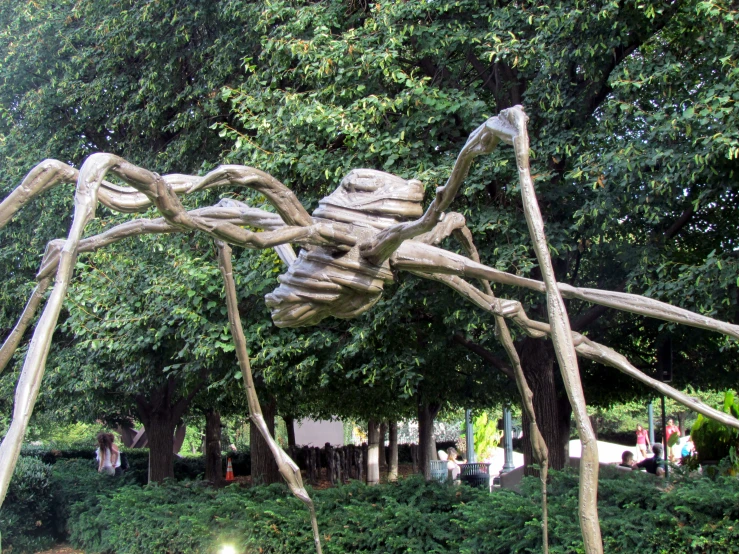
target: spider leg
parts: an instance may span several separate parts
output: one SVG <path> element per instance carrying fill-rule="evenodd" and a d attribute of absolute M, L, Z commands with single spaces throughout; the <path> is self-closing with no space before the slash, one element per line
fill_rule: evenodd
<path fill-rule="evenodd" d="M 370 240 L 361 245 L 362 255 L 373 263 L 379 265 L 390 257 L 404 241 L 431 231 L 438 222 L 455 197 L 468 173 L 473 160 L 477 156 L 489 153 L 502 141 L 507 144 L 511 144 L 518 131 L 505 115 L 505 110 L 498 116 L 492 117 L 472 132 L 457 158 L 450 175 L 444 186 L 437 189 L 436 196 L 421 218 L 414 221 L 395 224 L 379 233 Z M 522 109 L 519 107 L 511 109 Z"/>
<path fill-rule="evenodd" d="M 14 470 L 39 389 L 58 316 L 71 279 L 85 226 L 94 216 L 101 186 L 108 171 L 116 175 L 146 197 L 164 215 L 164 222 L 159 223 L 161 230 L 166 226 L 168 231 L 188 229 L 200 230 L 217 237 L 226 236 L 246 246 L 278 245 L 297 239 L 324 244 L 347 238 L 342 236 L 327 239 L 324 235 L 328 234 L 320 226 L 279 228 L 265 233 L 251 233 L 226 220 L 215 220 L 196 213 L 188 214 L 177 197 L 177 191 L 158 175 L 134 165 L 119 157 L 107 154 L 94 154 L 87 159 L 79 172 L 75 194 L 75 207 L 73 220 L 66 242 L 51 246 L 47 256 L 49 266 L 57 266 L 54 288 L 36 325 L 16 389 L 13 416 L 7 433 L 0 445 L 0 506 L 5 497 L 10 479 Z M 52 164 L 51 177 L 30 176 L 34 186 L 26 189 L 37 192 L 69 178 L 66 167 Z M 6 223 L 12 216 L 33 194 L 19 193 L 15 189 L 10 202 L 2 202 L 2 224 Z M 6 354 L 14 350 L 10 342 Z M 58 262 L 52 260 L 58 251 Z"/>
<path fill-rule="evenodd" d="M 576 299 L 658 319 L 714 331 L 739 339 L 739 326 L 695 313 L 657 300 L 634 294 L 587 288 L 581 288 L 558 282 L 557 286 L 563 297 Z M 426 271 L 458 275 L 466 278 L 485 279 L 496 283 L 521 287 L 541 292 L 545 291 L 544 284 L 539 281 L 515 275 L 482 265 L 463 256 L 424 244 L 419 243 L 414 240 L 401 245 L 391 259 L 391 264 L 399 269 Z"/>
<path fill-rule="evenodd" d="M 495 333 L 504 348 L 511 363 L 515 380 L 523 403 L 523 407 L 531 423 L 532 448 L 535 460 L 542 468 L 542 482 L 546 485 L 546 475 L 548 464 L 548 450 L 538 427 L 532 399 L 533 393 L 528 385 L 508 327 L 502 314 L 494 313 L 496 328 Z M 465 217 L 458 213 L 452 212 L 445 215 L 432 231 L 416 237 L 413 241 L 436 245 L 450 235 L 456 239 L 474 262 L 479 263 L 480 259 L 479 254 L 474 244 L 471 232 L 467 229 Z M 486 300 L 495 297 L 488 280 L 480 278 Z M 416 273 L 422 276 L 427 274 Z"/>
<path fill-rule="evenodd" d="M 547 505 L 548 449 L 545 441 L 539 429 L 533 404 L 533 393 L 530 388 L 524 374 L 520 359 L 504 316 L 500 313 L 493 313 L 495 324 L 495 334 L 505 351 L 511 364 L 513 376 L 520 396 L 522 400 L 522 406 L 530 422 L 529 429 L 534 459 L 540 466 L 539 474 L 542 492 L 542 514 L 543 552 L 547 554 L 548 550 L 548 509 Z M 445 238 L 451 235 L 456 239 L 474 262 L 479 263 L 480 257 L 463 215 L 454 212 L 445 214 L 441 220 L 432 231 L 416 237 L 413 241 L 437 245 Z M 488 280 L 480 279 L 486 299 L 495 299 L 494 294 Z"/>
<path fill-rule="evenodd" d="M 303 485 L 300 470 L 295 463 L 276 442 L 270 433 L 263 416 L 254 385 L 246 342 L 238 309 L 237 297 L 231 261 L 231 248 L 227 245 L 220 241 L 216 241 L 219 254 L 219 268 L 224 280 L 230 329 L 232 334 L 239 363 L 243 378 L 251 419 L 268 445 L 277 463 L 280 472 L 294 495 L 307 505 L 310 513 L 315 545 L 318 554 L 321 554 L 321 545 L 314 503 Z"/>
<path fill-rule="evenodd" d="M 15 351 L 36 312 L 58 266 L 62 249 L 65 242 L 62 238 L 48 242 L 46 251 L 36 278 L 38 282 L 27 303 L 17 323 L 0 348 L 0 374 L 4 370 Z M 227 221 L 235 225 L 243 225 L 274 230 L 284 227 L 284 223 L 278 215 L 250 207 L 245 204 L 229 200 L 214 207 L 197 209 L 190 212 L 200 217 L 212 219 L 216 222 Z M 78 253 L 88 253 L 124 239 L 145 234 L 154 234 L 178 232 L 179 229 L 162 218 L 152 219 L 137 219 L 123 223 L 97 235 L 81 240 L 77 249 Z M 283 261 L 289 266 L 295 260 L 295 254 L 289 244 L 282 244 L 274 247 Z"/>
<path fill-rule="evenodd" d="M 76 182 L 78 174 L 76 169 L 68 165 L 53 159 L 47 159 L 37 165 L 28 173 L 19 186 L 10 193 L 0 204 L 0 228 L 4 227 L 17 211 L 38 194 L 58 184 Z"/>
<path fill-rule="evenodd" d="M 39 280 L 33 291 L 17 323 L 0 348 L 0 373 L 1 375 L 16 350 L 24 334 L 34 317 L 36 312 L 51 281 L 50 276 Z"/>
<path fill-rule="evenodd" d="M 245 166 L 226 165 L 218 168 L 203 177 L 178 174 L 165 175 L 161 177 L 162 182 L 174 195 L 184 195 L 198 190 L 224 186 L 246 186 L 264 194 L 277 209 L 284 221 L 291 225 L 308 226 L 314 222 L 291 190 L 267 173 Z M 79 177 L 79 171 L 73 167 L 57 160 L 47 159 L 35 166 L 26 176 L 18 187 L 0 203 L 0 228 L 4 227 L 19 209 L 36 196 L 58 184 L 75 183 Z M 103 180 L 99 185 L 98 198 L 101 203 L 113 210 L 125 213 L 133 213 L 143 211 L 152 205 L 152 198 L 138 187 L 119 186 Z M 112 157 L 108 154 L 96 154 L 90 157 Z"/>
<path fill-rule="evenodd" d="M 626 357 L 611 348 L 591 340 L 579 333 L 571 331 L 571 340 L 579 356 L 613 367 L 693 410 L 726 425 L 739 429 L 739 419 L 713 408 L 694 398 L 668 385 L 645 374 L 630 363 Z M 532 336 L 551 335 L 551 326 L 547 323 L 529 319 L 520 302 L 513 300 L 503 300 L 486 295 L 458 276 L 427 272 L 410 271 L 419 276 L 444 283 L 489 313 L 499 314 L 513 321 L 526 333 Z"/>
<path fill-rule="evenodd" d="M 71 279 L 77 255 L 77 249 L 86 224 L 93 217 L 99 183 L 90 178 L 83 165 L 75 195 L 75 210 L 72 225 L 67 239 L 60 253 L 54 288 L 36 325 L 16 389 L 12 419 L 7 433 L 0 444 L 0 506 L 5 497 L 10 480 L 20 453 L 21 444 L 29 422 L 42 379 L 54 329 Z M 89 178 L 83 179 L 83 174 Z"/>
<path fill-rule="evenodd" d="M 225 165 L 217 168 L 203 177 L 201 181 L 193 186 L 188 192 L 193 192 L 200 189 L 228 185 L 248 186 L 264 195 L 275 207 L 282 218 L 288 225 L 301 226 L 309 226 L 313 224 L 313 220 L 292 191 L 279 181 L 270 175 L 264 172 L 251 167 L 234 165 Z"/>
<path fill-rule="evenodd" d="M 529 140 L 526 126 L 528 118 L 520 105 L 501 111 L 499 120 L 514 130 L 511 134 L 517 165 L 523 208 L 529 232 L 545 286 L 548 316 L 551 327 L 551 338 L 565 387 L 572 409 L 582 446 L 580 474 L 578 513 L 585 549 L 588 554 L 602 554 L 603 546 L 598 514 L 597 497 L 599 462 L 597 440 L 589 417 L 577 361 L 577 356 L 571 340 L 571 328 L 567 310 L 557 284 L 545 234 L 543 220 L 537 201 L 529 166 Z"/>

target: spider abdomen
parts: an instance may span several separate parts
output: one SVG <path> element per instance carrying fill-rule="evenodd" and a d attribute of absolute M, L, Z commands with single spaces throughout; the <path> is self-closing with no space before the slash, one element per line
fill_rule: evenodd
<path fill-rule="evenodd" d="M 287 272 L 279 277 L 280 286 L 265 297 L 266 303 L 271 310 L 274 323 L 279 327 L 295 327 L 313 325 L 330 315 L 340 318 L 353 318 L 372 307 L 381 297 L 384 284 L 394 281 L 387 261 L 378 267 L 362 257 L 358 245 L 390 225 L 416 217 L 422 213 L 423 186 L 418 180 L 408 180 L 383 172 L 365 169 L 351 171 L 332 194 L 320 201 L 313 215 L 314 220 L 326 224 L 335 224 L 351 230 L 351 234 L 357 238 L 357 246 L 345 253 L 326 247 L 313 247 L 302 250 Z"/>

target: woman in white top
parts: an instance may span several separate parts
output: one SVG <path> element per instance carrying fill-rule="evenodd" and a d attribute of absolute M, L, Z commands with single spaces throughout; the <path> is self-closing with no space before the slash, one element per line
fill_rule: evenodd
<path fill-rule="evenodd" d="M 114 443 L 114 438 L 112 433 L 101 432 L 97 435 L 98 447 L 96 455 L 98 462 L 98 472 L 110 475 L 119 475 L 121 471 L 120 468 L 121 463 L 119 451 L 117 447 Z"/>
<path fill-rule="evenodd" d="M 447 466 L 449 477 L 453 480 L 458 479 L 461 469 L 459 466 L 458 457 L 458 453 L 454 447 L 449 447 L 447 450 Z"/>

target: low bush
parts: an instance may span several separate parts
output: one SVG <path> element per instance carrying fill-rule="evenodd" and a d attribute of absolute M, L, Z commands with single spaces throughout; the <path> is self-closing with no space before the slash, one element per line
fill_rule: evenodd
<path fill-rule="evenodd" d="M 12 547 L 13 550 L 34 552 L 48 547 L 53 541 L 53 524 L 51 473 L 52 467 L 33 457 L 20 457 L 17 464 L 0 512 L 0 532 L 3 548 Z"/>
<path fill-rule="evenodd" d="M 244 489 L 234 485 L 221 490 L 207 489 L 196 483 L 168 483 L 162 486 L 123 488 L 108 498 L 97 497 L 96 502 L 75 505 L 70 520 L 70 542 L 88 552 L 144 553 L 165 551 L 182 553 L 215 552 L 221 544 L 229 542 L 242 552 L 258 552 L 293 553 L 314 551 L 308 513 L 303 504 L 288 493 L 283 485 Z M 488 498 L 488 494 L 471 488 L 428 484 L 415 477 L 394 484 L 371 487 L 356 482 L 348 485 L 315 493 L 325 553 L 362 552 L 403 553 L 451 552 L 459 538 L 449 519 L 456 507 L 465 502 L 481 502 Z"/>
<path fill-rule="evenodd" d="M 66 535 L 70 543 L 88 553 L 176 553 L 217 552 L 224 543 L 231 543 L 242 553 L 314 553 L 307 509 L 281 485 L 246 488 L 236 485 L 217 490 L 197 481 L 138 486 L 133 475 L 115 478 L 97 474 L 87 460 L 61 460 L 53 466 L 50 487 L 42 487 L 35 504 L 29 504 L 22 521 L 39 521 L 39 513 L 57 523 L 53 534 L 42 518 L 42 530 L 26 529 L 27 543 L 13 542 L 14 551 L 31 551 L 45 543 L 34 538 Z M 537 479 L 524 479 L 521 493 L 510 491 L 486 491 L 424 481 L 416 476 L 392 484 L 369 487 L 357 482 L 311 493 L 315 500 L 325 553 L 441 553 L 484 554 L 541 552 L 540 497 Z M 599 507 L 605 551 L 671 554 L 739 552 L 739 480 L 731 477 L 680 479 L 669 483 L 645 475 L 604 471 L 600 480 Z M 584 551 L 577 518 L 577 473 L 553 472 L 550 488 L 550 553 L 558 554 Z M 25 460 L 43 474 L 48 476 L 49 467 L 33 459 Z"/>
<path fill-rule="evenodd" d="M 88 446 L 61 450 L 51 449 L 47 447 L 30 445 L 22 448 L 21 456 L 36 458 L 47 464 L 55 465 L 59 460 L 86 460 L 90 467 L 95 467 L 95 448 Z M 173 466 L 175 480 L 189 480 L 202 479 L 205 473 L 205 462 L 203 456 L 195 456 L 188 455 L 180 457 L 175 455 Z M 136 482 L 142 485 L 146 484 L 148 480 L 148 465 L 149 449 L 123 449 L 130 465 L 128 473 L 134 477 Z M 250 453 L 248 449 L 234 453 L 224 453 L 222 461 L 224 476 L 226 471 L 227 457 L 231 458 L 234 472 L 238 476 L 245 476 L 250 475 L 251 471 Z"/>
<path fill-rule="evenodd" d="M 99 502 L 102 497 L 108 496 L 122 487 L 137 484 L 137 476 L 129 472 L 117 477 L 98 473 L 93 465 L 86 460 L 61 460 L 53 466 L 51 491 L 53 499 L 54 534 L 58 538 L 65 538 L 68 532 L 68 522 L 71 506 L 93 502 Z"/>
<path fill-rule="evenodd" d="M 725 478 L 715 481 L 705 478 L 685 479 L 662 488 L 665 483 L 642 473 L 618 473 L 605 469 L 599 483 L 598 506 L 605 551 L 670 554 L 739 552 L 739 479 Z M 541 520 L 539 482 L 533 479 L 525 479 L 520 494 L 504 491 L 492 495 L 492 502 L 461 506 L 458 513 L 459 532 L 466 537 L 460 544 L 459 554 L 520 552 L 525 553 L 541 552 Z M 571 472 L 555 472 L 549 490 L 549 521 L 550 553 L 584 552 L 577 516 L 578 475 Z"/>
<path fill-rule="evenodd" d="M 64 459 L 80 459 L 95 460 L 95 448 L 81 445 L 75 448 L 67 448 L 63 449 L 51 448 L 47 446 L 41 446 L 27 445 L 22 448 L 21 456 L 28 457 L 35 457 L 47 464 L 55 464 L 57 460 Z"/>
<path fill-rule="evenodd" d="M 360 483 L 314 492 L 325 553 L 478 553 L 541 552 L 540 499 L 537 480 L 524 480 L 522 493 L 498 491 L 493 494 L 464 486 L 457 487 L 408 478 L 396 484 L 368 487 Z M 167 551 L 181 553 L 216 552 L 223 543 L 231 543 L 242 553 L 310 553 L 314 551 L 306 508 L 280 485 L 245 489 L 234 485 L 221 490 L 205 488 L 199 483 L 173 483 L 151 487 L 123 487 L 109 496 L 99 496 L 85 503 L 73 505 L 70 517 L 70 542 L 88 552 L 146 553 Z M 701 478 L 674 484 L 662 491 L 660 482 L 640 474 L 606 475 L 600 483 L 599 506 L 606 552 L 715 553 L 739 552 L 739 481 L 730 477 L 713 481 Z M 550 553 L 583 552 L 577 517 L 577 474 L 555 472 L 550 489 Z"/>

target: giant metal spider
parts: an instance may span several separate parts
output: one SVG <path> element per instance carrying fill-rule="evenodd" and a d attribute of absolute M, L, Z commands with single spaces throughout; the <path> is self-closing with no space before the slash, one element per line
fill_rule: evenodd
<path fill-rule="evenodd" d="M 380 297 L 385 283 L 393 281 L 393 272 L 402 270 L 444 283 L 496 318 L 496 333 L 509 356 L 523 404 L 532 424 L 530 430 L 535 457 L 541 468 L 542 486 L 546 492 L 547 450 L 537 426 L 530 393 L 505 320 L 510 319 L 531 337 L 551 336 L 583 446 L 580 473 L 579 516 L 587 553 L 603 552 L 596 505 L 598 465 L 597 445 L 586 410 L 576 355 L 610 365 L 696 411 L 739 429 L 739 421 L 642 373 L 622 355 L 571 330 L 562 297 L 578 299 L 676 323 L 717 331 L 739 339 L 739 327 L 638 295 L 574 287 L 556 283 L 528 163 L 529 144 L 524 110 L 518 105 L 485 122 L 471 134 L 456 161 L 446 185 L 438 189 L 430 207 L 422 211 L 423 184 L 370 169 L 353 170 L 310 216 L 288 188 L 265 172 L 243 166 L 224 165 L 204 176 L 160 175 L 135 166 L 112 154 L 90 155 L 79 171 L 56 160 L 46 160 L 34 168 L 17 188 L 0 204 L 0 229 L 30 199 L 58 183 L 76 182 L 74 219 L 67 239 L 50 241 L 39 271 L 37 285 L 18 323 L 0 349 L 0 372 L 9 362 L 55 274 L 55 284 L 35 328 L 18 383 L 11 425 L 0 447 L 0 502 L 4 499 L 41 383 L 53 331 L 72 275 L 76 256 L 134 235 L 199 230 L 213 237 L 218 245 L 220 268 L 224 278 L 230 324 L 244 380 L 252 419 L 266 439 L 292 492 L 307 504 L 310 511 L 316 549 L 322 552 L 313 504 L 302 484 L 299 469 L 269 435 L 254 391 L 246 345 L 236 304 L 229 244 L 258 249 L 274 247 L 288 267 L 277 289 L 265 297 L 278 327 L 310 326 L 330 315 L 349 319 L 371 308 Z M 543 283 L 483 266 L 461 214 L 444 213 L 456 195 L 475 156 L 490 153 L 500 141 L 514 146 L 525 214 L 543 278 Z M 212 207 L 186 211 L 178 196 L 204 189 L 225 186 L 245 186 L 262 193 L 277 210 L 277 215 L 226 199 Z M 549 322 L 530 320 L 519 302 L 494 297 L 489 281 L 528 288 L 546 294 Z M 97 201 L 119 212 L 137 212 L 154 204 L 163 217 L 156 219 L 135 219 L 83 240 L 84 227 L 94 217 Z M 452 234 L 462 245 L 469 258 L 433 246 Z M 103 180 L 110 172 L 129 185 L 121 188 Z M 303 248 L 296 258 L 290 244 L 299 244 Z M 546 507 L 544 503 L 543 532 L 546 551 Z M 478 279 L 482 288 L 471 285 L 466 278 Z M 264 230 L 259 232 L 246 231 L 245 226 Z"/>

